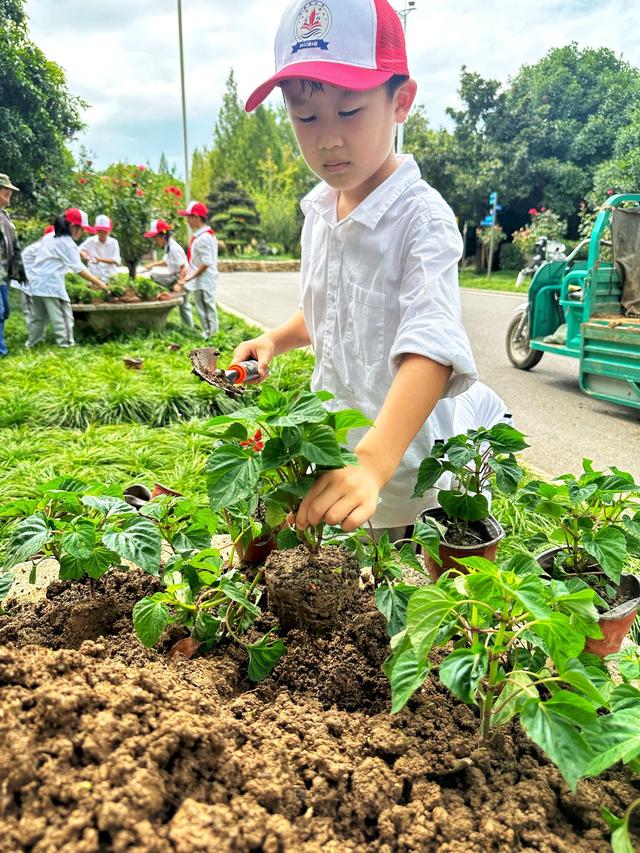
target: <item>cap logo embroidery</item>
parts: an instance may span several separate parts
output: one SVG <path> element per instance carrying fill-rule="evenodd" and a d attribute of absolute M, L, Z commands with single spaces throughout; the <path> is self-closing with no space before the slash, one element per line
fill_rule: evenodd
<path fill-rule="evenodd" d="M 332 17 L 329 8 L 322 2 L 308 2 L 303 6 L 298 15 L 295 27 L 295 37 L 297 41 L 292 47 L 292 54 L 304 49 L 317 48 L 327 51 L 330 43 L 322 39 L 331 29 Z"/>

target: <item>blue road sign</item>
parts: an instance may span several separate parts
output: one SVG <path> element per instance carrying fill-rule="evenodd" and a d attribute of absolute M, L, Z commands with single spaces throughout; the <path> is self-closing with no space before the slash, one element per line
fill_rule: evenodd
<path fill-rule="evenodd" d="M 484 226 L 491 225 L 494 223 L 494 219 L 492 215 L 488 215 L 482 220 L 481 225 Z"/>
<path fill-rule="evenodd" d="M 492 206 L 496 203 L 497 199 L 497 191 L 496 193 L 495 191 L 490 193 L 489 200 L 489 204 Z"/>

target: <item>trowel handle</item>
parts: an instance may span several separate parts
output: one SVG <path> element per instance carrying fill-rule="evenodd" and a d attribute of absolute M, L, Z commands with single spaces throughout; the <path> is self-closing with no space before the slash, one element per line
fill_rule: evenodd
<path fill-rule="evenodd" d="M 256 360 L 249 360 L 230 365 L 224 372 L 226 379 L 233 384 L 242 384 L 259 378 L 258 363 Z"/>

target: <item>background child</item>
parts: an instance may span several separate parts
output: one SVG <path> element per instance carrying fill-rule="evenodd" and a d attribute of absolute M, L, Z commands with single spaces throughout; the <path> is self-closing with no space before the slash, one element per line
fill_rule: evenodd
<path fill-rule="evenodd" d="M 0 174 L 0 357 L 7 357 L 8 351 L 4 337 L 4 324 L 10 313 L 9 292 L 9 281 L 23 282 L 25 278 L 21 257 L 21 253 L 17 238 L 16 230 L 6 209 L 10 204 L 13 192 L 19 191 L 6 174 Z"/>
<path fill-rule="evenodd" d="M 151 222 L 149 231 L 144 234 L 145 238 L 153 239 L 156 246 L 163 251 L 162 259 L 145 265 L 146 270 L 156 270 L 151 273 L 151 278 L 162 286 L 180 293 L 184 288 L 177 282 L 186 275 L 188 268 L 187 256 L 181 245 L 171 236 L 172 226 L 164 220 L 156 219 Z M 183 300 L 180 306 L 180 314 L 182 323 L 189 327 L 194 327 L 194 322 L 188 292 L 185 292 Z"/>
<path fill-rule="evenodd" d="M 89 272 L 105 283 L 111 278 L 117 274 L 117 266 L 121 264 L 121 259 L 118 241 L 111 235 L 112 225 L 110 218 L 105 215 L 98 215 L 95 220 L 94 227 L 95 234 L 91 236 L 83 242 L 80 248 L 82 256 L 86 259 Z"/>
<path fill-rule="evenodd" d="M 434 438 L 452 432 L 453 408 L 450 398 L 465 390 L 476 378 L 475 364 L 460 317 L 457 266 L 463 246 L 454 215 L 438 193 L 424 182 L 412 157 L 397 157 L 393 148 L 395 124 L 405 121 L 416 94 L 416 83 L 409 78 L 403 32 L 398 16 L 386 0 L 343 0 L 330 6 L 298 0 L 287 7 L 275 38 L 276 73 L 251 95 L 245 109 L 254 110 L 276 85 L 280 85 L 297 140 L 307 164 L 322 181 L 302 202 L 305 221 L 302 234 L 301 310 L 280 327 L 238 347 L 232 359 L 258 358 L 261 377 L 265 377 L 269 361 L 281 352 L 311 343 L 317 356 L 311 387 L 332 391 L 331 409 L 358 407 L 376 422 L 374 427 L 351 439 L 360 464 L 322 475 L 303 500 L 295 522 L 300 529 L 323 520 L 352 531 L 373 516 L 373 527 L 393 529 L 411 524 L 420 510 L 435 503 L 435 494 L 419 501 L 411 498 L 420 461 L 430 452 Z"/>
<path fill-rule="evenodd" d="M 208 339 L 218 331 L 218 319 L 216 303 L 216 292 L 218 277 L 217 262 L 218 250 L 214 230 L 207 224 L 208 214 L 207 206 L 200 202 L 192 201 L 185 210 L 179 211 L 179 215 L 185 216 L 189 226 L 194 233 L 190 240 L 187 256 L 189 267 L 187 274 L 180 277 L 178 284 L 183 285 L 188 292 L 193 292 L 195 303 L 203 330 L 203 338 Z"/>
<path fill-rule="evenodd" d="M 43 240 L 52 238 L 54 234 L 54 225 L 47 225 L 44 229 L 41 237 L 36 241 L 28 245 L 22 252 L 22 259 L 27 281 L 23 283 L 12 281 L 12 286 L 20 291 L 21 305 L 27 326 L 28 331 L 30 329 L 33 318 L 32 299 L 30 294 L 28 281 Z"/>
<path fill-rule="evenodd" d="M 29 284 L 33 315 L 29 330 L 27 346 L 32 347 L 44 340 L 47 322 L 51 323 L 57 345 L 64 348 L 74 346 L 73 328 L 74 324 L 70 301 L 65 285 L 65 275 L 69 272 L 75 272 L 99 289 L 106 289 L 106 285 L 86 269 L 80 257 L 80 250 L 77 244 L 85 232 L 92 233 L 94 229 L 89 226 L 87 214 L 78 208 L 70 208 L 56 218 L 54 225 L 54 236 L 43 240 L 31 269 Z"/>

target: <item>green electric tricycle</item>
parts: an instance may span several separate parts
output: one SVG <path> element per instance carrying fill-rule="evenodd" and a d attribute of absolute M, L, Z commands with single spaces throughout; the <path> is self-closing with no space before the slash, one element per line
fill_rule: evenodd
<path fill-rule="evenodd" d="M 579 359 L 579 381 L 581 389 L 593 397 L 640 409 L 640 194 L 619 194 L 609 197 L 599 211 L 589 238 L 580 243 L 566 259 L 547 262 L 536 271 L 529 288 L 527 302 L 518 307 L 508 329 L 506 343 L 508 357 L 517 368 L 527 370 L 533 368 L 547 352 Z M 578 256 L 588 246 L 587 260 L 579 260 Z M 611 240 L 604 240 L 604 233 L 611 228 Z"/>

